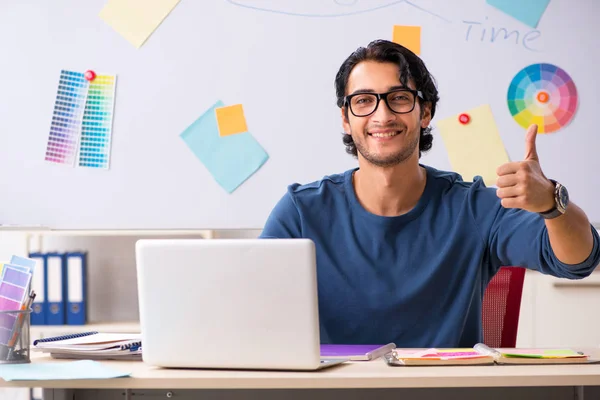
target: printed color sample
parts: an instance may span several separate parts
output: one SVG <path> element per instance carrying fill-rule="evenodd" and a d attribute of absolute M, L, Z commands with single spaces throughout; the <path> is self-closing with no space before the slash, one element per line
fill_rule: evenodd
<path fill-rule="evenodd" d="M 109 166 L 112 125 L 114 106 L 116 76 L 102 75 L 97 75 L 95 79 L 90 82 L 82 123 L 81 136 L 78 160 L 78 165 L 85 167 L 108 168 Z"/>
<path fill-rule="evenodd" d="M 538 124 L 538 133 L 549 133 L 557 131 L 569 123 L 574 116 L 578 102 L 578 95 L 574 82 L 566 72 L 555 65 L 542 63 L 531 65 L 521 70 L 512 80 L 507 93 L 507 102 L 511 115 L 520 126 L 527 129 L 532 124 Z"/>
<path fill-rule="evenodd" d="M 62 70 L 61 72 L 46 151 L 45 160 L 54 163 L 66 164 L 72 166 L 76 157 L 83 113 L 88 87 L 88 83 L 84 78 L 84 73 Z"/>

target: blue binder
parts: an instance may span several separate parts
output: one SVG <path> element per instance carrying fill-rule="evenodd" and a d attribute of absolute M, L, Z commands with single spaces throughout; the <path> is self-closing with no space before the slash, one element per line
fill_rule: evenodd
<path fill-rule="evenodd" d="M 64 284 L 65 268 L 66 264 L 64 261 L 64 253 L 46 253 L 45 272 L 45 289 L 47 305 L 45 312 L 46 325 L 65 325 L 65 308 L 66 288 Z"/>
<path fill-rule="evenodd" d="M 31 325 L 42 325 L 46 324 L 45 311 L 47 307 L 46 300 L 46 287 L 45 283 L 46 263 L 46 256 L 42 253 L 30 253 L 28 258 L 35 260 L 36 264 L 32 280 L 31 288 L 35 291 L 36 296 L 32 305 L 32 311 L 30 319 Z"/>
<path fill-rule="evenodd" d="M 65 285 L 67 289 L 66 296 L 66 323 L 69 325 L 84 325 L 86 322 L 87 293 L 86 280 L 87 266 L 86 253 L 82 252 L 71 252 L 65 254 L 66 270 L 65 281 Z"/>

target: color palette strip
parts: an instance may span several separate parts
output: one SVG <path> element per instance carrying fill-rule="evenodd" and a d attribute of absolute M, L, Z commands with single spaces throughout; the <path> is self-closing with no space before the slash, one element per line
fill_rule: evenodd
<path fill-rule="evenodd" d="M 116 76 L 106 75 L 97 75 L 94 80 L 90 82 L 86 100 L 81 129 L 81 136 L 78 160 L 78 165 L 82 167 L 102 168 L 108 169 L 109 165 L 113 116 L 114 112 L 114 106 L 116 82 Z"/>
<path fill-rule="evenodd" d="M 28 295 L 28 288 L 31 282 L 32 275 L 31 272 L 27 272 L 25 268 L 16 265 L 4 264 L 2 271 L 2 278 L 0 281 L 0 311 L 13 311 L 20 310 Z M 17 314 L 7 313 L 0 313 L 0 344 L 8 344 L 17 320 Z"/>
<path fill-rule="evenodd" d="M 543 63 L 530 65 L 517 73 L 511 82 L 507 95 L 508 108 L 516 122 L 524 128 L 528 128 L 531 124 L 538 124 L 538 133 L 549 133 L 557 131 L 565 126 L 571 121 L 575 114 L 578 102 L 577 90 L 571 77 L 562 69 L 552 64 Z"/>
<path fill-rule="evenodd" d="M 77 153 L 82 119 L 88 88 L 88 83 L 85 79 L 83 73 L 64 70 L 61 71 L 47 146 L 45 160 L 50 162 L 62 164 L 73 165 Z"/>

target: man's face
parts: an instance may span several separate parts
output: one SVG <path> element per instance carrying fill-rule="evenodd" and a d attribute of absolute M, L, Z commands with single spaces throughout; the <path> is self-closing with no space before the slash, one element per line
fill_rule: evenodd
<path fill-rule="evenodd" d="M 363 159 L 375 165 L 385 167 L 399 164 L 411 157 L 418 149 L 420 129 L 428 126 L 431 118 L 428 105 L 424 106 L 422 111 L 418 99 L 411 113 L 399 114 L 391 111 L 382 98 L 375 112 L 365 117 L 356 117 L 349 109 L 347 118 L 345 117 L 346 109 L 342 108 L 343 125 L 345 132 L 351 134 L 358 151 L 359 160 Z M 362 92 L 384 93 L 402 87 L 409 89 L 415 89 L 413 82 L 408 82 L 408 87 L 400 82 L 398 67 L 392 63 L 381 63 L 373 61 L 364 61 L 357 64 L 350 73 L 346 91 L 346 95 Z"/>

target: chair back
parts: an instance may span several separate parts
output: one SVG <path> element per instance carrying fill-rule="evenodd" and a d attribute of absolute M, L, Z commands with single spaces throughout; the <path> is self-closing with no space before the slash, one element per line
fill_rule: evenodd
<path fill-rule="evenodd" d="M 512 348 L 516 347 L 516 343 L 520 309 L 525 272 L 525 268 L 517 267 L 502 267 L 492 279 L 485 290 L 484 295 L 482 309 L 482 316 L 484 343 L 491 347 L 505 347 Z"/>

